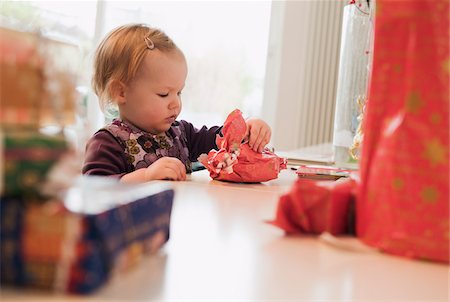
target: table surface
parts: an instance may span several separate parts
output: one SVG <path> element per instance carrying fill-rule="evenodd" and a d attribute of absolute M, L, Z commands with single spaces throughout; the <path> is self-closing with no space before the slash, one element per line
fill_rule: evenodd
<path fill-rule="evenodd" d="M 170 182 L 176 191 L 172 219 L 170 240 L 159 253 L 145 257 L 139 264 L 128 271 L 112 277 L 108 283 L 90 296 L 69 296 L 53 293 L 3 288 L 0 295 L 2 301 L 19 301 L 29 300 L 54 301 L 63 299 L 67 301 L 103 301 L 108 300 L 131 301 L 299 301 L 449 301 L 449 266 L 442 264 L 423 262 L 380 253 L 367 249 L 355 238 L 338 239 L 338 243 L 313 236 L 287 236 L 279 229 L 265 222 L 274 217 L 279 196 L 288 191 L 296 177 L 293 170 L 283 170 L 278 179 L 260 184 L 236 184 L 210 180 L 206 170 L 193 173 L 185 182 Z"/>

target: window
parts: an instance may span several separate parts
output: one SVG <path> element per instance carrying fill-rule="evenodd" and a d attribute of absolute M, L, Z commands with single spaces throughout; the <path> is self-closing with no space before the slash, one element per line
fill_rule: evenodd
<path fill-rule="evenodd" d="M 80 86 L 90 82 L 90 74 L 85 70 L 89 70 L 91 63 L 88 55 L 92 48 L 93 42 L 93 33 L 95 28 L 96 6 L 96 2 L 92 1 L 79 2 L 37 1 L 4 1 L 0 7 L 1 26 L 12 28 L 22 31 L 39 32 L 45 37 L 58 41 L 71 46 L 75 51 L 56 54 L 52 60 L 64 65 L 68 71 L 75 73 L 78 79 Z"/>
<path fill-rule="evenodd" d="M 77 72 L 80 91 L 89 90 L 92 70 L 92 58 L 95 47 L 107 32 L 122 24 L 139 22 L 160 28 L 166 32 L 184 52 L 188 62 L 189 72 L 183 96 L 183 110 L 180 118 L 191 121 L 195 126 L 222 124 L 228 113 L 239 107 L 247 116 L 257 116 L 261 114 L 271 6 L 271 1 L 238 1 L 234 2 L 220 1 L 142 1 L 135 2 L 123 1 L 75 1 L 71 2 L 43 1 L 32 1 L 28 2 L 12 1 L 1 5 L 2 25 L 25 30 L 39 29 L 44 35 L 54 39 L 59 39 L 77 46 L 79 57 L 63 58 Z M 92 104 L 85 104 L 89 115 L 97 116 L 88 111 L 100 110 L 94 97 L 89 99 Z"/>

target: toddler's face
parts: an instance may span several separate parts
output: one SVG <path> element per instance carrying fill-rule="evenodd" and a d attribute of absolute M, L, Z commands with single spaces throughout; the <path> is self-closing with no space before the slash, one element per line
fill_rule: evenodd
<path fill-rule="evenodd" d="M 168 130 L 179 114 L 181 110 L 181 92 L 184 87 L 187 74 L 187 65 L 183 54 L 177 50 L 164 53 L 156 49 L 148 51 L 134 79 L 126 87 L 124 94 L 125 101 L 119 105 L 121 118 L 130 122 L 141 129 L 154 134 L 159 134 Z"/>

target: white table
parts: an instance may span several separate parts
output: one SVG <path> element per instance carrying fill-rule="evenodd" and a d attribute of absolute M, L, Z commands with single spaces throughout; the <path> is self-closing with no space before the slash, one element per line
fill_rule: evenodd
<path fill-rule="evenodd" d="M 263 222 L 274 217 L 279 196 L 288 190 L 296 177 L 292 170 L 284 170 L 279 179 L 262 184 L 239 184 L 211 181 L 206 171 L 196 172 L 185 182 L 173 182 L 176 193 L 171 226 L 171 238 L 165 247 L 158 254 L 146 257 L 138 266 L 119 276 L 114 276 L 109 283 L 90 296 L 68 296 L 30 291 L 3 289 L 0 296 L 2 301 L 18 301 L 29 300 L 54 301 L 63 299 L 69 301 L 103 301 L 107 300 L 126 301 L 328 301 L 448 301 L 448 280 L 449 267 L 443 264 L 429 263 L 378 253 L 356 252 L 338 248 L 314 237 L 286 236 L 282 231 Z M 357 244 L 358 240 L 351 238 L 343 240 L 350 244 Z"/>

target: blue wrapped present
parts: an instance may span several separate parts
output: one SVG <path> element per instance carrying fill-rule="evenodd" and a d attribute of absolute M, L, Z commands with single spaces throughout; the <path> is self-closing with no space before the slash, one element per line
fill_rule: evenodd
<path fill-rule="evenodd" d="M 16 210 L 17 200 L 1 200 L 2 212 L 13 208 L 18 218 L 14 227 L 7 232 L 2 218 L 2 238 L 1 245 L 2 251 L 11 240 L 15 242 L 13 246 L 20 247 L 4 255 L 17 264 L 2 271 L 2 283 L 9 283 L 32 286 L 74 293 L 90 293 L 106 282 L 115 272 L 125 270 L 136 264 L 143 255 L 156 252 L 169 239 L 170 221 L 174 192 L 169 186 L 144 184 L 135 185 L 123 184 L 105 177 L 82 176 L 76 186 L 69 191 L 64 202 L 48 202 L 44 204 L 28 204 L 20 210 Z"/>

